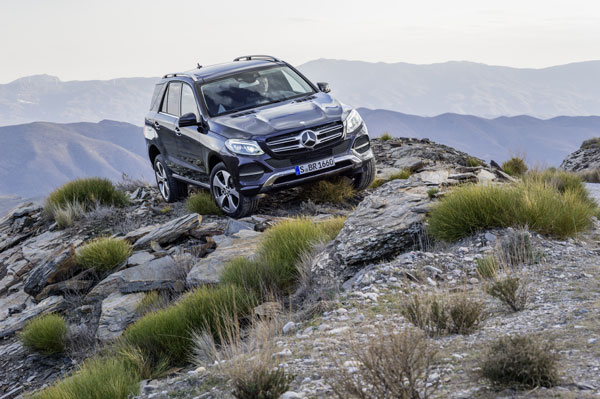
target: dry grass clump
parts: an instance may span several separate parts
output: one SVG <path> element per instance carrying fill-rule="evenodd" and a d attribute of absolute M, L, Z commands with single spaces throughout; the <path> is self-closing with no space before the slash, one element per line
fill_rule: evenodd
<path fill-rule="evenodd" d="M 67 324 L 64 318 L 56 314 L 48 314 L 31 319 L 19 333 L 19 337 L 25 346 L 31 349 L 46 355 L 50 355 L 64 352 L 65 348 L 67 331 Z"/>
<path fill-rule="evenodd" d="M 341 358 L 335 359 L 336 369 L 326 377 L 336 396 L 341 399 L 357 398 L 362 399 L 427 399 L 438 389 L 438 381 L 430 381 L 430 377 L 433 371 L 436 351 L 421 332 L 411 329 L 405 329 L 399 334 L 386 334 L 381 332 L 370 338 L 367 343 L 352 341 L 348 352 L 353 360 L 344 362 Z"/>
<path fill-rule="evenodd" d="M 586 193 L 572 187 L 564 187 L 561 191 L 556 182 L 567 181 L 559 178 L 555 182 L 528 180 L 520 183 L 490 186 L 471 184 L 458 187 L 449 192 L 432 210 L 428 218 L 429 231 L 435 238 L 446 241 L 455 241 L 479 231 L 491 228 L 518 227 L 527 227 L 542 234 L 559 238 L 571 237 L 591 227 L 591 217 L 596 214 L 596 206 Z"/>
<path fill-rule="evenodd" d="M 466 160 L 466 166 L 470 167 L 474 167 L 481 166 L 483 165 L 481 161 L 478 159 L 474 157 L 468 157 Z"/>
<path fill-rule="evenodd" d="M 525 309 L 528 300 L 527 285 L 525 281 L 517 277 L 506 276 L 506 277 L 498 279 L 491 283 L 487 289 L 487 292 L 492 296 L 500 300 L 508 307 L 515 312 Z"/>
<path fill-rule="evenodd" d="M 484 310 L 484 305 L 480 298 L 476 298 L 466 292 L 448 295 L 434 294 L 415 294 L 405 303 L 401 306 L 401 313 L 412 323 L 417 327 L 423 330 L 429 336 L 437 336 L 451 334 L 462 334 L 466 335 L 471 333 L 477 329 L 486 317 Z"/>
<path fill-rule="evenodd" d="M 512 176 L 518 177 L 522 176 L 527 172 L 528 168 L 523 158 L 515 156 L 501 164 L 501 167 L 503 171 Z"/>
<path fill-rule="evenodd" d="M 522 388 L 549 387 L 554 386 L 558 381 L 558 356 L 552 344 L 539 337 L 531 336 L 509 336 L 498 339 L 489 349 L 481 365 L 481 375 L 498 385 L 506 387 Z"/>
<path fill-rule="evenodd" d="M 482 258 L 476 258 L 476 271 L 478 275 L 481 279 L 491 279 L 495 277 L 500 267 L 499 263 L 496 256 L 492 255 L 487 255 Z"/>
<path fill-rule="evenodd" d="M 398 172 L 394 173 L 390 175 L 385 179 L 379 178 L 375 178 L 369 187 L 370 188 L 377 188 L 390 181 L 400 179 L 407 179 L 412 175 L 412 171 L 409 169 L 402 169 Z"/>
<path fill-rule="evenodd" d="M 439 189 L 435 187 L 428 189 L 427 192 L 429 199 L 434 199 L 437 195 L 439 193 Z"/>
<path fill-rule="evenodd" d="M 145 293 L 144 298 L 140 301 L 136 307 L 136 313 L 142 316 L 147 314 L 153 312 L 163 309 L 168 306 L 170 301 L 166 294 L 164 294 L 158 291 L 149 291 Z"/>
<path fill-rule="evenodd" d="M 92 269 L 98 272 L 108 272 L 127 260 L 132 252 L 131 245 L 127 242 L 121 239 L 106 237 L 94 239 L 86 244 L 79 248 L 75 255 L 75 261 L 82 267 L 86 269 Z"/>
<path fill-rule="evenodd" d="M 254 259 L 242 258 L 235 259 L 226 266 L 221 276 L 221 282 L 232 284 L 249 289 L 260 296 L 285 294 L 294 288 L 299 278 L 298 263 L 302 255 L 310 251 L 316 243 L 329 241 L 336 237 L 343 226 L 345 218 L 337 217 L 321 222 L 315 222 L 306 218 L 291 219 L 280 223 L 268 230 Z"/>
<path fill-rule="evenodd" d="M 393 138 L 392 137 L 389 132 L 385 132 L 380 136 L 380 140 L 384 142 L 388 141 Z"/>
<path fill-rule="evenodd" d="M 307 185 L 303 186 L 302 191 L 303 189 L 302 195 L 307 198 L 316 203 L 323 203 L 330 202 L 337 203 L 354 196 L 355 191 L 351 180 L 343 176 L 328 180 L 323 180 Z"/>
<path fill-rule="evenodd" d="M 186 202 L 186 207 L 189 211 L 193 213 L 197 213 L 200 215 L 222 215 L 222 212 L 216 203 L 214 199 L 210 193 L 206 191 L 201 191 L 189 197 Z"/>

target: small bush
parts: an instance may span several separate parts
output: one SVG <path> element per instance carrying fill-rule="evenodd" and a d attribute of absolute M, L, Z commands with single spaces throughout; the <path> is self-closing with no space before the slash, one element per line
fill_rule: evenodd
<path fill-rule="evenodd" d="M 260 295 L 266 295 L 286 293 L 294 287 L 299 277 L 297 265 L 302 255 L 308 252 L 316 242 L 329 241 L 336 237 L 343 226 L 345 219 L 337 217 L 321 222 L 317 222 L 304 218 L 290 220 L 281 222 L 267 231 L 254 260 L 242 258 L 235 259 L 226 266 L 221 276 L 221 282 L 233 284 L 250 289 Z"/>
<path fill-rule="evenodd" d="M 59 381 L 35 395 L 34 399 L 126 399 L 138 393 L 139 387 L 139 380 L 143 377 L 137 372 L 139 371 L 131 362 L 120 356 L 112 356 L 110 357 L 95 357 L 85 361 L 81 368 L 70 377 Z"/>
<path fill-rule="evenodd" d="M 392 137 L 388 132 L 384 132 L 380 137 L 380 140 L 384 142 L 389 140 L 393 138 Z"/>
<path fill-rule="evenodd" d="M 429 199 L 434 199 L 439 192 L 439 189 L 434 187 L 429 189 L 428 188 L 427 192 Z"/>
<path fill-rule="evenodd" d="M 471 167 L 475 167 L 482 166 L 482 162 L 478 159 L 474 157 L 468 157 L 466 160 L 466 166 Z"/>
<path fill-rule="evenodd" d="M 335 359 L 335 370 L 328 375 L 329 382 L 336 396 L 341 399 L 357 398 L 362 399 L 409 399 L 418 398 L 425 399 L 431 397 L 438 387 L 438 381 L 430 382 L 430 376 L 433 372 L 436 353 L 422 333 L 411 329 L 406 329 L 398 334 L 385 334 L 380 332 L 365 343 L 351 342 L 349 353 L 354 359 L 353 364 L 350 369 L 342 359 Z"/>
<path fill-rule="evenodd" d="M 505 277 L 495 281 L 488 287 L 487 292 L 492 296 L 500 300 L 514 312 L 524 310 L 527 303 L 528 298 L 526 284 L 520 279 L 516 277 Z"/>
<path fill-rule="evenodd" d="M 288 390 L 291 381 L 293 381 L 293 376 L 287 375 L 282 368 L 276 367 L 275 369 L 259 368 L 251 368 L 245 373 L 239 375 L 239 378 L 233 379 L 233 396 L 238 399 L 277 399 Z"/>
<path fill-rule="evenodd" d="M 494 383 L 501 386 L 534 388 L 539 386 L 550 387 L 556 384 L 558 380 L 558 357 L 552 344 L 536 337 L 528 336 L 511 336 L 501 338 L 490 347 L 481 366 L 481 375 Z"/>
<path fill-rule="evenodd" d="M 222 212 L 216 203 L 214 199 L 211 194 L 205 191 L 201 191 L 189 197 L 186 203 L 186 207 L 189 211 L 193 213 L 197 213 L 201 215 L 222 215 Z"/>
<path fill-rule="evenodd" d="M 76 262 L 82 267 L 88 269 L 93 269 L 98 272 L 106 272 L 111 270 L 125 261 L 131 254 L 132 250 L 130 244 L 123 240 L 109 237 L 95 239 L 82 246 L 76 253 L 75 258 Z"/>
<path fill-rule="evenodd" d="M 351 180 L 345 177 L 341 177 L 331 180 L 321 180 L 315 183 L 303 187 L 303 196 L 310 199 L 316 203 L 321 203 L 330 202 L 337 203 L 352 197 L 355 193 Z"/>
<path fill-rule="evenodd" d="M 499 264 L 497 258 L 493 255 L 487 255 L 482 258 L 476 258 L 476 271 L 479 277 L 483 279 L 491 279 L 495 277 L 497 273 L 499 268 Z"/>
<path fill-rule="evenodd" d="M 225 285 L 217 288 L 202 287 L 188 293 L 178 302 L 164 309 L 148 314 L 129 326 L 123 335 L 125 342 L 138 348 L 151 360 L 152 364 L 162 363 L 166 362 L 170 365 L 183 365 L 188 360 L 193 348 L 193 342 L 192 338 L 194 331 L 207 330 L 217 338 L 225 327 L 227 320 L 247 317 L 258 301 L 252 293 L 234 286 Z"/>
<path fill-rule="evenodd" d="M 69 204 L 73 204 L 78 203 L 87 209 L 91 208 L 97 204 L 109 206 L 123 206 L 129 203 L 127 196 L 121 191 L 117 190 L 110 180 L 102 178 L 84 178 L 74 180 L 65 184 L 51 193 L 46 200 L 46 207 L 63 207 Z"/>
<path fill-rule="evenodd" d="M 369 187 L 370 188 L 374 189 L 379 187 L 383 185 L 383 184 L 387 182 L 387 180 L 379 178 L 375 178 Z"/>
<path fill-rule="evenodd" d="M 435 238 L 447 241 L 454 241 L 485 229 L 509 227 L 527 227 L 542 234 L 562 238 L 570 237 L 589 228 L 591 224 L 591 217 L 596 213 L 596 207 L 588 197 L 582 198 L 581 193 L 568 189 L 561 193 L 554 185 L 543 182 L 526 181 L 521 183 L 500 186 L 466 185 L 458 187 L 445 195 L 443 199 L 434 206 L 429 216 L 429 231 Z"/>
<path fill-rule="evenodd" d="M 528 168 L 525 162 L 522 158 L 518 157 L 514 157 L 504 162 L 501 166 L 502 170 L 508 174 L 512 176 L 517 176 L 515 177 L 523 176 L 527 172 Z"/>
<path fill-rule="evenodd" d="M 48 204 L 46 207 L 46 212 L 54 219 L 57 224 L 59 228 L 63 228 L 72 226 L 75 222 L 77 220 L 83 216 L 86 212 L 85 207 L 78 202 L 68 203 L 64 205 L 60 205 Z"/>
<path fill-rule="evenodd" d="M 37 317 L 29 321 L 22 330 L 19 335 L 20 339 L 26 347 L 39 352 L 43 354 L 48 355 L 64 352 L 66 339 L 67 325 L 63 317 L 55 314 L 49 314 L 43 316 Z"/>
<path fill-rule="evenodd" d="M 547 170 L 540 172 L 539 171 L 527 173 L 524 178 L 526 182 L 529 182 L 533 184 L 544 184 L 557 190 L 559 193 L 564 194 L 569 192 L 573 194 L 583 202 L 587 202 L 595 206 L 597 205 L 593 199 L 591 199 L 583 181 L 580 176 L 574 173 L 552 169 L 547 169 Z"/>
<path fill-rule="evenodd" d="M 469 334 L 477 329 L 481 323 L 485 318 L 484 307 L 481 301 L 471 298 L 465 293 L 443 297 L 439 295 L 415 295 L 404 304 L 401 309 L 401 313 L 412 323 L 424 331 L 430 336 L 436 336 L 448 334 Z"/>

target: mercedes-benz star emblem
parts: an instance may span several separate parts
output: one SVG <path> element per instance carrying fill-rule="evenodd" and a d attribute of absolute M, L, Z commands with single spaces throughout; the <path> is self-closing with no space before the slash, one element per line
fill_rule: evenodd
<path fill-rule="evenodd" d="M 317 143 L 317 137 L 315 133 L 311 130 L 306 130 L 301 133 L 301 141 L 302 145 L 306 148 L 313 148 Z"/>

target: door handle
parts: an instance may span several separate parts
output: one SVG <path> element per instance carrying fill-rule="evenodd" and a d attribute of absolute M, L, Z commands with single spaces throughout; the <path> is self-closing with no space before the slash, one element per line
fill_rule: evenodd
<path fill-rule="evenodd" d="M 175 133 L 177 136 L 181 136 L 182 135 L 181 131 L 179 127 L 175 127 Z"/>
<path fill-rule="evenodd" d="M 161 126 L 160 125 L 156 120 L 154 123 L 154 126 L 157 131 L 158 130 L 159 130 Z"/>

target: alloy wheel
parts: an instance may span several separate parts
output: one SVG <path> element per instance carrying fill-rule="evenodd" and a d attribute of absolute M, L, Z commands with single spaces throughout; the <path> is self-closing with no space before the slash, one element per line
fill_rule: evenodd
<path fill-rule="evenodd" d="M 167 177 L 167 174 L 165 169 L 161 162 L 156 162 L 155 172 L 156 178 L 159 190 L 164 199 L 168 200 L 170 193 L 170 189 Z"/>
<path fill-rule="evenodd" d="M 230 174 L 225 170 L 220 170 L 214 175 L 213 182 L 213 195 L 219 207 L 224 211 L 228 213 L 232 213 L 236 211 L 240 203 L 240 195 L 235 188 L 233 180 Z"/>

